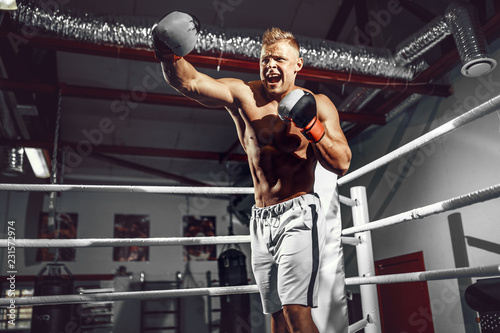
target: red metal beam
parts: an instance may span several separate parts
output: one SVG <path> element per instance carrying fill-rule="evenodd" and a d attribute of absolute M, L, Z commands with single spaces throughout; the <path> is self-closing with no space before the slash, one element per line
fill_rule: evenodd
<path fill-rule="evenodd" d="M 123 99 L 125 95 L 130 95 L 131 91 L 114 89 L 77 86 L 60 84 L 60 88 L 54 85 L 32 82 L 27 82 L 12 80 L 0 79 L 0 90 L 25 91 L 32 93 L 46 93 L 55 94 L 61 88 L 61 95 L 69 97 L 90 98 L 112 100 L 118 100 Z M 206 107 L 191 99 L 181 95 L 163 94 L 153 93 L 149 92 L 140 103 L 144 103 L 175 106 L 197 108 L 206 108 Z M 341 121 L 365 123 L 380 125 L 385 125 L 385 118 L 381 116 L 368 115 L 364 114 L 356 114 L 344 112 L 339 112 Z M 221 107 L 219 110 L 223 110 Z"/>
<path fill-rule="evenodd" d="M 191 159 L 200 159 L 220 161 L 223 153 L 203 151 L 181 150 L 161 148 L 155 148 L 147 147 L 149 148 L 128 146 L 119 146 L 101 145 L 97 147 L 96 152 L 111 154 L 146 156 L 167 157 Z M 234 154 L 228 159 L 233 161 L 246 162 L 247 158 L 246 154 Z"/>
<path fill-rule="evenodd" d="M 130 90 L 124 90 L 104 88 L 87 87 L 81 86 L 65 85 L 61 85 L 61 92 L 63 96 L 85 98 L 89 98 L 111 100 L 117 100 L 124 99 L 126 95 L 130 96 L 131 92 Z M 141 98 L 141 103 L 165 105 L 198 108 L 206 108 L 206 107 L 197 102 L 182 95 L 162 94 L 148 92 L 142 100 Z"/>
<path fill-rule="evenodd" d="M 223 158 L 224 153 L 204 151 L 182 150 L 146 147 L 128 146 L 98 145 L 94 146 L 92 151 L 96 153 L 120 155 L 143 156 L 158 157 L 182 158 L 186 159 L 209 160 L 219 161 Z M 53 150 L 53 142 L 40 142 L 21 140 L 16 141 L 0 140 L 0 146 L 32 147 Z M 232 154 L 227 160 L 242 162 L 246 162 L 247 158 L 246 154 Z M 59 146 L 68 146 L 77 151 L 77 143 L 62 142 Z"/>
<path fill-rule="evenodd" d="M 419 82 L 418 84 L 399 79 L 394 79 L 351 73 L 343 71 L 334 71 L 309 67 L 305 67 L 299 73 L 298 78 L 307 80 L 343 84 L 347 84 L 400 91 L 407 90 L 413 93 L 425 94 L 446 97 L 450 95 L 450 87 L 445 85 L 441 85 Z M 148 49 L 140 49 L 130 48 L 113 45 L 106 45 L 92 44 L 83 42 L 36 36 L 35 36 L 31 38 L 24 38 L 28 40 L 27 45 L 31 45 L 54 50 L 86 54 L 121 58 L 144 61 L 155 61 L 154 52 Z M 192 53 L 185 58 L 195 66 L 210 68 L 215 68 L 220 65 L 224 70 L 256 73 L 259 69 L 258 61 L 252 60 L 233 59 L 214 55 L 198 54 Z M 13 32 L 0 30 L 0 38 L 12 38 Z"/>

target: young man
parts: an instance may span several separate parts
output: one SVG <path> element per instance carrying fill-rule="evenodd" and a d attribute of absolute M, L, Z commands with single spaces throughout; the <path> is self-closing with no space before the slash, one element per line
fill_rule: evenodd
<path fill-rule="evenodd" d="M 195 19 L 184 13 L 175 12 L 166 16 L 155 25 L 152 30 L 156 56 L 161 61 L 166 81 L 178 91 L 208 107 L 225 107 L 234 121 L 241 144 L 247 154 L 255 190 L 255 204 L 250 225 L 252 256 L 252 266 L 263 304 L 264 312 L 272 314 L 272 333 L 297 332 L 307 333 L 318 332 L 311 315 L 311 308 L 317 306 L 317 286 L 319 259 L 325 238 L 325 222 L 318 197 L 314 192 L 314 171 L 318 160 L 324 168 L 339 175 L 345 175 L 350 163 L 351 153 L 345 137 L 340 127 L 338 113 L 333 103 L 325 95 L 317 95 L 295 85 L 296 76 L 303 66 L 303 60 L 299 54 L 299 45 L 291 33 L 274 28 L 264 32 L 260 63 L 260 81 L 245 82 L 234 78 L 214 79 L 197 71 L 191 64 L 181 57 L 191 50 L 198 27 Z"/>

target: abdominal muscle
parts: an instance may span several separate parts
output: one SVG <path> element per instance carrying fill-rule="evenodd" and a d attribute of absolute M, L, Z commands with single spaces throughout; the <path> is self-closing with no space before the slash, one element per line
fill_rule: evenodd
<path fill-rule="evenodd" d="M 308 159 L 300 157 L 296 152 L 290 153 L 281 151 L 274 146 L 267 145 L 256 149 L 247 149 L 249 164 L 254 184 L 256 207 L 263 207 L 269 206 L 309 193 L 313 193 L 315 158 Z"/>

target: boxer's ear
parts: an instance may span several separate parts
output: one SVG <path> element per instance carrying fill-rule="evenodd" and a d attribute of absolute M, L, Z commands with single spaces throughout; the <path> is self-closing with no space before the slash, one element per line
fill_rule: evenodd
<path fill-rule="evenodd" d="M 299 58 L 298 57 L 297 62 L 295 66 L 295 73 L 299 72 L 303 67 L 303 58 Z"/>

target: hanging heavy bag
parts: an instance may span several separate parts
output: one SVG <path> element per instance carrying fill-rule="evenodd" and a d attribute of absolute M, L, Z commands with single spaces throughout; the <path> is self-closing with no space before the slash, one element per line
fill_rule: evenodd
<path fill-rule="evenodd" d="M 496 333 L 500 332 L 500 278 L 491 278 L 487 279 L 480 279 L 466 289 L 464 294 L 465 300 L 468 306 L 479 313 L 479 317 L 482 333 Z"/>
<path fill-rule="evenodd" d="M 60 304 L 56 305 L 45 305 L 33 307 L 31 326 L 31 332 L 36 333 L 53 333 L 66 332 L 66 326 L 71 321 L 72 309 L 72 304 Z M 73 293 L 73 276 L 63 264 L 52 263 L 44 267 L 38 274 L 35 279 L 35 285 L 34 296 L 63 295 Z M 69 275 L 62 275 L 60 270 L 62 266 Z M 42 275 L 48 269 L 50 275 Z"/>
<path fill-rule="evenodd" d="M 237 295 L 229 295 L 221 296 L 221 310 L 220 333 L 251 333 L 250 316 L 250 296 L 247 294 L 239 294 Z M 231 248 L 221 253 L 218 259 L 218 266 L 220 286 L 227 286 L 248 285 L 246 265 L 246 257 L 242 252 L 237 249 Z"/>

